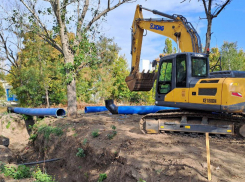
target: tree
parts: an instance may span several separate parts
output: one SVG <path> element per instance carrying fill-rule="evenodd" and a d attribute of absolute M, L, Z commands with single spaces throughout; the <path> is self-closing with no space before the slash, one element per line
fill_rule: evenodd
<path fill-rule="evenodd" d="M 209 55 L 209 64 L 210 70 L 211 72 L 216 71 L 220 71 L 221 67 L 220 69 L 220 57 L 221 59 L 220 54 L 219 48 L 215 47 L 217 48 L 214 47 L 213 49 L 212 47 Z"/>
<path fill-rule="evenodd" d="M 75 59 L 76 55 L 81 47 L 80 43 L 89 30 L 92 34 L 96 34 L 99 30 L 93 26 L 99 26 L 98 22 L 101 18 L 105 17 L 107 13 L 113 10 L 124 3 L 131 2 L 131 0 L 120 0 L 116 2 L 108 0 L 106 4 L 106 8 L 101 10 L 101 4 L 99 0 L 96 7 L 88 0 L 46 0 L 51 5 L 47 8 L 38 9 L 37 2 L 29 0 L 19 0 L 26 8 L 29 12 L 28 18 L 30 23 L 36 22 L 38 26 L 34 28 L 35 34 L 36 33 L 60 52 L 63 55 L 65 64 L 66 76 L 68 80 L 67 84 L 68 112 L 68 116 L 75 116 L 77 112 L 76 99 L 76 78 L 77 72 L 83 68 L 87 65 L 86 59 L 90 54 L 93 46 L 89 47 L 80 59 L 75 63 Z M 53 31 L 49 31 L 46 24 L 41 19 L 46 16 L 49 16 L 50 19 L 53 18 L 51 22 L 54 22 Z M 75 37 L 73 40 L 69 40 L 68 35 L 68 30 L 76 24 Z M 67 6 L 72 7 L 72 5 L 77 7 L 75 11 L 71 11 Z M 59 35 L 61 41 L 60 45 L 54 38 Z M 32 28 L 33 31 L 33 27 L 26 25 L 26 28 Z M 90 17 L 86 22 L 84 17 Z M 90 13 L 88 13 L 90 9 Z M 90 14 L 90 16 L 86 15 Z"/>
<path fill-rule="evenodd" d="M 216 1 L 217 0 L 202 0 L 202 1 L 205 11 L 207 21 L 208 25 L 207 23 L 206 41 L 204 52 L 205 52 L 206 54 L 210 47 L 211 35 L 211 29 L 213 18 L 216 18 L 220 13 L 232 0 L 225 0 L 225 2 L 224 2 L 220 0 Z M 183 0 L 181 3 L 185 2 L 187 0 Z M 212 9 L 215 9 L 213 12 Z M 197 0 L 199 1 L 201 0 Z"/>
<path fill-rule="evenodd" d="M 245 53 L 242 49 L 238 50 L 237 43 L 235 42 L 230 42 L 232 43 L 226 42 L 225 41 L 221 48 L 221 57 L 222 69 L 225 70 L 236 70 L 240 71 L 245 69 Z"/>
<path fill-rule="evenodd" d="M 18 55 L 18 59 L 17 64 L 20 65 L 19 67 L 11 66 L 11 69 L 9 71 L 13 74 L 8 74 L 6 79 L 13 86 L 12 92 L 16 94 L 18 98 L 21 105 L 26 106 L 38 106 L 44 103 L 43 95 L 44 97 L 45 95 L 46 107 L 49 107 L 49 100 L 53 103 L 59 103 L 65 100 L 65 90 L 63 89 L 64 85 L 63 81 L 65 76 L 60 73 L 60 69 L 63 65 L 62 60 L 59 55 L 60 53 L 50 45 L 38 36 L 32 32 L 23 34 L 23 42 L 24 48 L 19 51 Z"/>
<path fill-rule="evenodd" d="M 163 50 L 163 53 L 167 54 L 171 54 L 176 53 L 176 49 L 175 46 L 173 51 L 172 40 L 170 38 L 166 38 L 165 41 L 165 46 Z"/>

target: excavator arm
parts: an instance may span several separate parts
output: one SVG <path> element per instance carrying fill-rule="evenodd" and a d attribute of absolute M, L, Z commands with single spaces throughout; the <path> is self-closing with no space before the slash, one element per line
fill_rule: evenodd
<path fill-rule="evenodd" d="M 139 5 L 137 5 L 135 13 L 134 20 L 132 26 L 132 38 L 131 49 L 132 59 L 131 72 L 129 76 L 125 80 L 128 86 L 131 91 L 148 91 L 152 89 L 155 80 L 157 76 L 156 72 L 150 73 L 149 70 L 146 74 L 145 72 L 139 73 L 139 67 L 141 50 L 144 30 L 155 32 L 155 33 L 169 37 L 177 43 L 179 49 L 183 52 L 195 52 L 199 53 L 203 51 L 202 50 L 200 38 L 198 34 L 194 28 L 191 23 L 187 22 L 186 18 L 180 15 L 170 15 L 160 12 L 156 10 L 150 10 Z M 162 19 L 164 18 L 156 19 L 143 19 L 142 9 L 153 12 L 152 13 L 160 15 L 169 19 Z"/>

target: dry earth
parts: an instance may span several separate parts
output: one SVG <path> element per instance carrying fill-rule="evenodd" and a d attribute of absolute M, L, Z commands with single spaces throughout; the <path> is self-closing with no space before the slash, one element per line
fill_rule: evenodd
<path fill-rule="evenodd" d="M 145 135 L 140 132 L 138 123 L 141 116 L 137 115 L 112 115 L 108 112 L 99 113 L 81 114 L 76 119 L 68 118 L 59 119 L 51 118 L 45 118 L 40 122 L 53 126 L 61 127 L 64 132 L 63 136 L 57 136 L 51 135 L 48 140 L 40 134 L 34 142 L 30 142 L 27 146 L 16 151 L 16 147 L 10 146 L 10 149 L 15 152 L 15 158 L 14 162 L 20 163 L 44 160 L 56 158 L 62 159 L 55 162 L 47 163 L 40 167 L 45 167 L 48 173 L 55 176 L 56 180 L 60 182 L 85 181 L 98 181 L 100 172 L 108 174 L 105 182 L 132 182 L 142 181 L 153 182 L 171 182 L 186 181 L 190 182 L 199 181 L 207 181 L 206 153 L 205 136 L 192 137 L 178 134 L 159 134 Z M 245 161 L 245 140 L 237 138 L 217 137 L 210 137 L 211 159 L 212 181 L 223 181 L 240 182 L 245 181 L 245 175 L 244 171 Z M 20 129 L 16 124 L 15 129 L 11 129 L 10 144 L 16 136 L 18 138 L 20 145 L 26 144 L 27 132 L 25 128 Z M 107 135 L 112 133 L 111 125 L 115 125 L 117 134 L 113 139 L 109 139 Z M 86 157 L 80 157 L 76 156 L 79 147 L 84 149 Z M 91 133 L 97 129 L 100 135 L 94 139 Z M 10 114 L 8 119 L 14 118 L 15 122 L 18 114 Z M 2 134 L 8 133 L 6 129 L 1 129 Z M 23 136 L 20 138 L 19 131 L 23 131 Z M 85 138 L 88 142 L 83 142 Z M 7 126 L 1 125 L 2 128 Z"/>

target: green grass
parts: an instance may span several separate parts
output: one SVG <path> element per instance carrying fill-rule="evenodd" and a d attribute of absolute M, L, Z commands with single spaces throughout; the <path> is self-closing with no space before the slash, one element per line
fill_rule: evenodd
<path fill-rule="evenodd" d="M 45 125 L 41 126 L 38 128 L 38 129 L 37 133 L 39 134 L 43 134 L 46 139 L 49 139 L 51 133 L 52 134 L 53 134 L 57 136 L 61 136 L 63 133 L 62 129 L 58 127 L 54 127 Z"/>
<path fill-rule="evenodd" d="M 111 127 L 113 131 L 111 131 L 113 132 L 107 135 L 107 136 L 110 140 L 114 138 L 114 136 L 118 135 L 117 134 L 117 131 L 114 130 L 116 130 L 116 126 L 112 125 Z"/>
<path fill-rule="evenodd" d="M 107 174 L 103 173 L 102 172 L 99 176 L 98 182 L 102 182 L 103 181 L 107 178 Z"/>
<path fill-rule="evenodd" d="M 99 136 L 99 134 L 98 130 L 96 130 L 91 133 L 91 134 L 94 138 Z"/>
<path fill-rule="evenodd" d="M 77 152 L 76 156 L 81 157 L 85 157 L 86 156 L 84 152 L 85 152 L 82 148 L 78 148 L 78 152 Z"/>

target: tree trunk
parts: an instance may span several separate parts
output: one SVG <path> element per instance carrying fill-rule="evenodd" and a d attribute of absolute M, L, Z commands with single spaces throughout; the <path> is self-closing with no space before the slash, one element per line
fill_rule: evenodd
<path fill-rule="evenodd" d="M 208 17 L 208 23 L 206 37 L 206 43 L 204 52 L 207 53 L 207 49 L 208 51 L 210 47 L 211 33 L 212 19 L 211 17 Z"/>
<path fill-rule="evenodd" d="M 61 16 L 59 16 L 58 21 L 60 28 L 60 32 L 62 47 L 63 54 L 64 56 L 64 60 L 65 64 L 70 63 L 72 64 L 70 65 L 74 65 L 74 53 L 71 49 L 69 43 L 69 39 L 66 30 L 65 23 L 61 21 Z M 67 84 L 67 91 L 68 107 L 67 109 L 68 113 L 68 117 L 76 117 L 77 113 L 77 109 L 76 94 L 76 84 L 75 80 L 74 75 L 73 75 L 73 79 L 68 83 Z M 67 70 L 66 68 L 66 74 L 73 74 L 68 68 Z"/>
<path fill-rule="evenodd" d="M 50 108 L 49 99 L 48 88 L 45 88 L 45 92 L 46 104 L 46 108 Z"/>
<path fill-rule="evenodd" d="M 67 85 L 67 90 L 68 106 L 68 116 L 75 117 L 77 113 L 77 109 L 76 94 L 76 82 L 74 77 L 71 82 L 68 84 Z M 74 64 L 74 55 L 70 54 L 67 58 L 65 56 L 65 63 L 72 63 L 73 66 Z M 69 70 L 66 70 L 66 73 L 69 74 Z"/>

